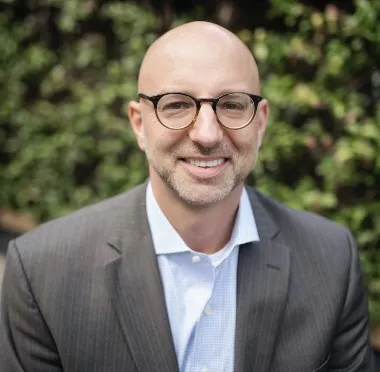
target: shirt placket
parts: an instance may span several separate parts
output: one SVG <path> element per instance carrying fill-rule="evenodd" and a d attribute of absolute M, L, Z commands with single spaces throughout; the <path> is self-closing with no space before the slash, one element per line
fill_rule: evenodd
<path fill-rule="evenodd" d="M 212 330 L 211 318 L 213 313 L 212 302 L 212 296 L 215 284 L 217 271 L 207 256 L 202 256 L 203 263 L 198 268 L 199 270 L 195 279 L 197 281 L 198 279 L 198 285 L 203 286 L 206 290 L 203 292 L 206 294 L 203 299 L 201 308 L 198 314 L 198 319 L 195 323 L 192 333 L 191 341 L 187 351 L 187 359 L 184 371 L 189 372 L 209 372 L 209 368 L 208 366 L 210 361 L 207 358 L 208 353 L 202 340 L 204 339 L 204 333 L 206 329 Z"/>

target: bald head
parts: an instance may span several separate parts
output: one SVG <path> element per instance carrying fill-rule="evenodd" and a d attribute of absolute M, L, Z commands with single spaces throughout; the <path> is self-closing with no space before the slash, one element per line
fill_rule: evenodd
<path fill-rule="evenodd" d="M 146 154 L 149 164 L 149 173 L 156 197 L 170 208 L 179 201 L 188 207 L 204 207 L 219 203 L 225 199 L 238 201 L 244 181 L 254 167 L 257 155 L 265 130 L 269 111 L 267 102 L 264 98 L 258 103 L 256 95 L 260 95 L 258 70 L 255 61 L 247 47 L 233 34 L 227 30 L 214 24 L 203 22 L 193 22 L 173 29 L 157 40 L 148 50 L 142 64 L 139 77 L 139 91 L 141 100 L 129 102 L 129 118 L 140 147 Z M 195 164 L 200 160 L 204 161 L 205 157 L 211 161 L 216 161 L 217 165 L 207 166 Z M 192 102 L 186 95 L 197 99 L 197 106 Z M 233 124 L 245 124 L 238 128 L 232 129 Z M 148 96 L 163 95 L 156 100 Z M 174 196 L 176 203 L 169 202 Z M 226 208 L 231 209 L 227 200 Z"/>
<path fill-rule="evenodd" d="M 191 22 L 172 29 L 155 41 L 147 51 L 140 69 L 138 84 L 138 91 L 147 94 L 157 94 L 169 91 L 186 91 L 195 95 L 204 94 L 209 87 L 209 93 L 214 95 L 225 90 L 239 90 L 242 78 L 249 86 L 250 92 L 260 94 L 259 76 L 256 63 L 251 53 L 238 37 L 226 29 L 216 24 L 205 22 Z"/>

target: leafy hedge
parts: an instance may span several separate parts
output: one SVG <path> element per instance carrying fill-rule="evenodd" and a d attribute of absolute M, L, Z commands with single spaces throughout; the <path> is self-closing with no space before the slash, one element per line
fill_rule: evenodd
<path fill-rule="evenodd" d="M 0 177 L 0 204 L 16 209 L 32 211 L 38 221 L 53 218 L 95 201 L 123 191 L 145 179 L 147 175 L 144 155 L 140 153 L 128 125 L 126 110 L 128 101 L 136 96 L 136 77 L 143 54 L 147 47 L 158 35 L 160 21 L 154 14 L 131 2 L 111 1 L 96 2 L 77 0 L 44 0 L 37 7 L 18 0 L 0 0 L 3 11 L 0 15 Z M 256 55 L 262 75 L 263 94 L 271 102 L 271 120 L 256 172 L 249 181 L 276 198 L 296 208 L 308 209 L 329 217 L 348 226 L 356 236 L 367 276 L 371 316 L 374 324 L 380 322 L 380 92 L 380 1 L 358 0 L 352 13 L 346 14 L 332 4 L 320 11 L 295 0 L 272 0 L 268 15 L 268 28 L 256 28 L 235 31 Z M 187 13 L 187 20 L 195 18 Z"/>

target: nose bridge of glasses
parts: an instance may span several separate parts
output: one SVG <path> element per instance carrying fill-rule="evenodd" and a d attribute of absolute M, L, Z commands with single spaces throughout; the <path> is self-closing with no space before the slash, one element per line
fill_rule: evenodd
<path fill-rule="evenodd" d="M 194 124 L 190 132 L 191 139 L 206 146 L 212 146 L 216 144 L 223 136 L 223 132 L 221 129 L 219 120 L 216 113 L 216 99 L 201 98 L 203 99 L 197 99 L 197 112 L 193 120 L 192 124 Z M 202 108 L 205 103 L 207 107 Z"/>
<path fill-rule="evenodd" d="M 204 125 L 209 128 L 208 130 L 216 124 L 219 128 L 219 119 L 217 115 L 216 108 L 216 99 L 208 98 L 202 98 L 197 100 L 197 105 L 198 107 L 197 112 L 194 118 L 193 123 L 197 123 L 196 126 L 198 128 L 205 128 Z M 201 109 L 204 103 L 206 107 L 202 111 Z"/>
<path fill-rule="evenodd" d="M 216 114 L 216 111 L 217 99 L 213 98 L 200 98 L 196 100 L 198 108 L 198 112 L 199 112 L 203 104 L 205 104 L 209 103 L 211 107 L 215 114 Z"/>

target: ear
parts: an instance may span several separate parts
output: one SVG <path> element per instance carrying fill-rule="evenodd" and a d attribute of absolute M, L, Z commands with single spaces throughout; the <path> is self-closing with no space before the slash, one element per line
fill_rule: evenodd
<path fill-rule="evenodd" d="M 131 126 L 136 137 L 139 148 L 143 151 L 145 151 L 145 136 L 144 129 L 142 121 L 142 115 L 141 110 L 140 103 L 135 101 L 131 101 L 129 104 L 128 109 L 128 115 L 130 123 Z"/>
<path fill-rule="evenodd" d="M 264 98 L 259 104 L 257 111 L 258 121 L 257 119 L 258 129 L 258 146 L 260 147 L 262 143 L 265 132 L 267 127 L 270 110 L 268 101 Z"/>

